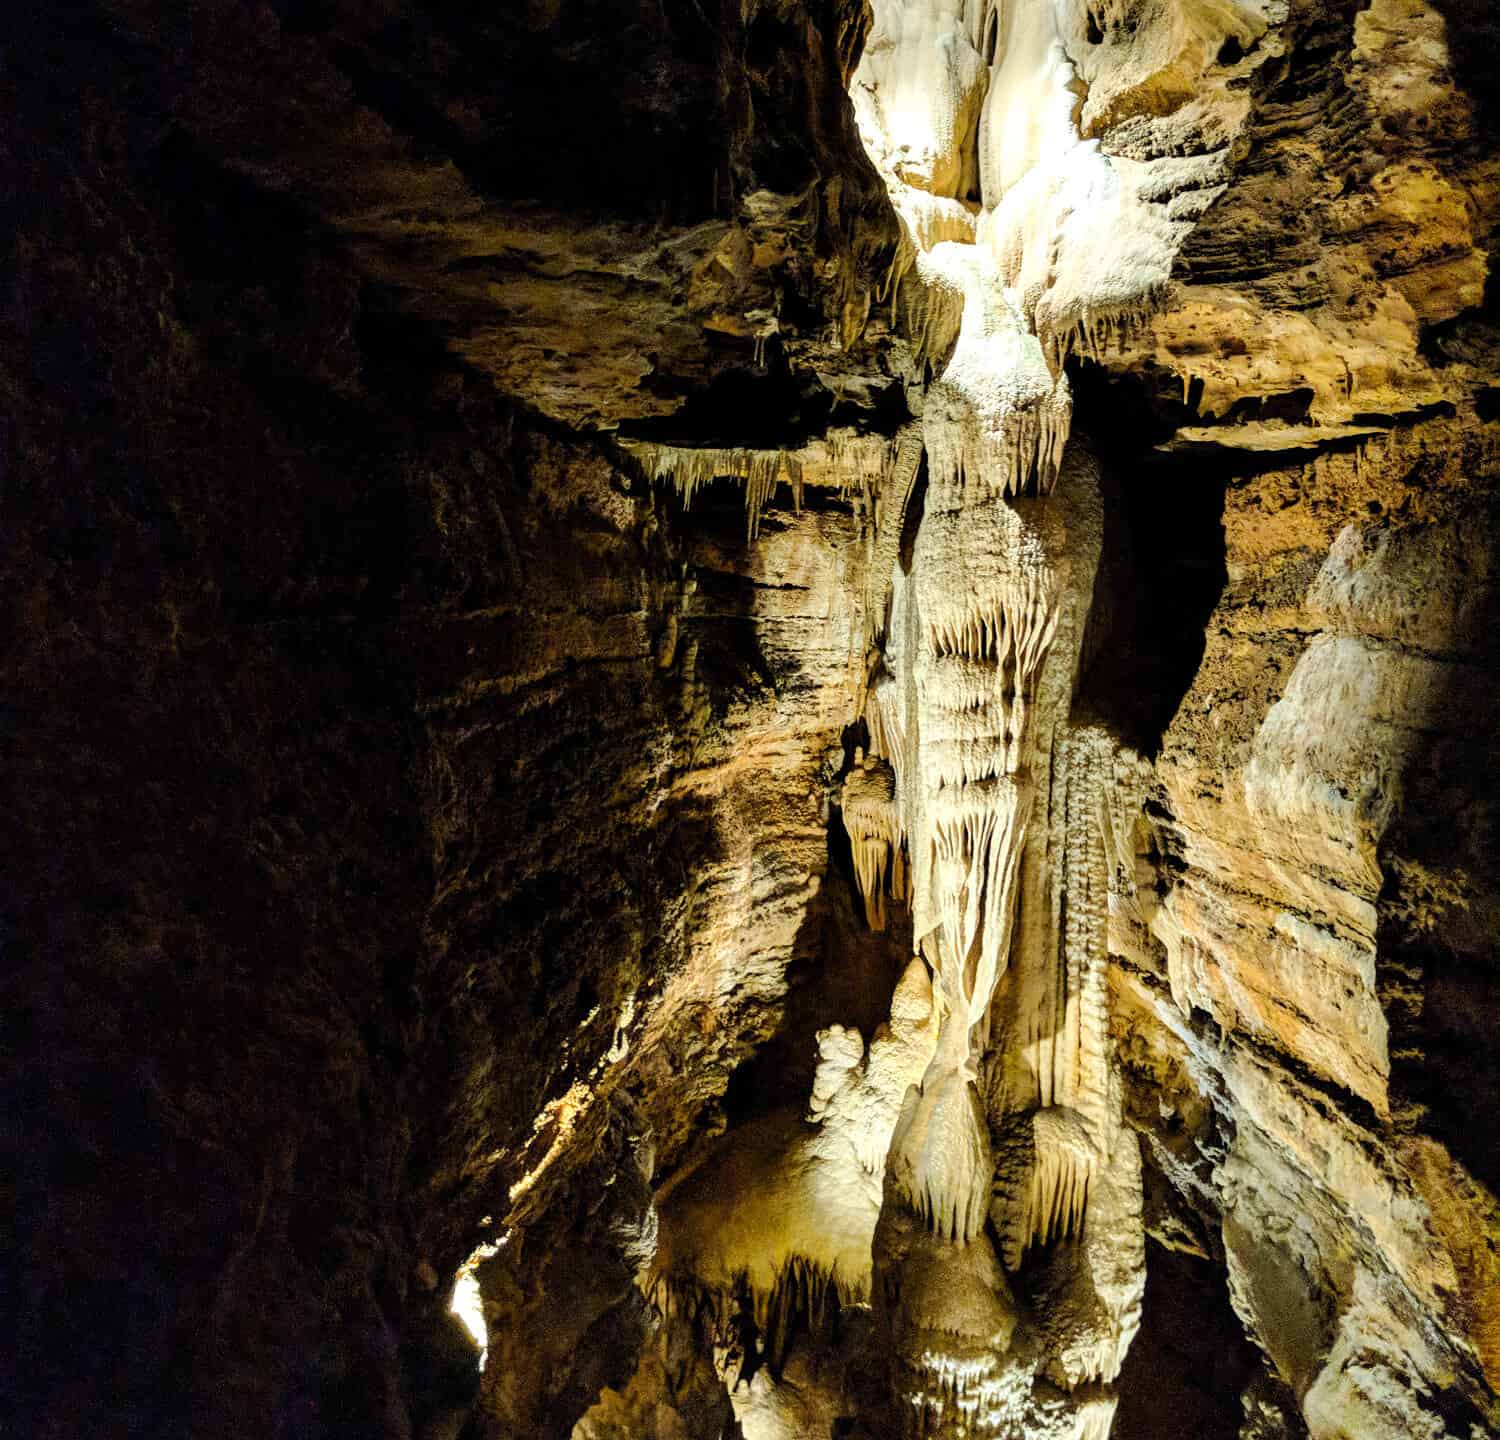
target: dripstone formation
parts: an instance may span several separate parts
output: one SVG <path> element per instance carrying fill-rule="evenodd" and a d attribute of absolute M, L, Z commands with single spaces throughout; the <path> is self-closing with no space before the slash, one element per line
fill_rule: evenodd
<path fill-rule="evenodd" d="M 1500 993 L 1497 786 L 1500 147 L 1486 79 L 1500 60 L 1500 23 L 1474 0 L 547 0 L 497 7 L 90 0 L 21 22 L 2 69 L 10 267 L 0 364 L 8 725 L 0 935 L 4 950 L 14 1343 L 3 1421 L 21 1435 L 633 1440 L 1106 1440 L 1477 1440 L 1500 1433 Z"/>

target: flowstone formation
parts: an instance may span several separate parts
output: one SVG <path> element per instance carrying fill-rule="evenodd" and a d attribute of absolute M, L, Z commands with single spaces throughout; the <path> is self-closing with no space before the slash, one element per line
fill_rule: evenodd
<path fill-rule="evenodd" d="M 1138 1323 L 1144 1266 L 1137 1142 L 1121 1129 L 1118 1087 L 1108 1055 L 1103 915 L 1110 875 L 1102 825 L 1116 784 L 1107 736 L 1074 734 L 1069 716 L 1102 539 L 1094 462 L 1067 444 L 1072 402 L 1062 361 L 1074 346 L 1094 348 L 1145 310 L 1171 264 L 1171 223 L 1130 223 L 1146 213 L 1131 184 L 1075 127 L 1079 82 L 1065 50 L 1068 8 L 1039 3 L 882 6 L 853 90 L 866 144 L 888 183 L 905 231 L 891 290 L 907 285 L 919 364 L 937 369 L 929 385 L 912 385 L 927 454 L 927 488 L 909 564 L 893 575 L 879 680 L 871 686 L 869 731 L 903 780 L 894 799 L 901 839 L 911 856 L 914 932 L 943 1002 L 937 1052 L 896 1123 L 876 1244 L 876 1319 L 890 1347 L 890 1401 L 906 1433 L 1104 1436 L 1113 1416 L 1112 1383 Z"/>
<path fill-rule="evenodd" d="M 1074 706 L 1104 535 L 1097 460 L 1069 438 L 1073 403 L 1065 361 L 1122 344 L 1152 311 L 1222 156 L 1124 160 L 1083 133 L 1093 102 L 1082 59 L 1123 19 L 1065 0 L 883 0 L 851 88 L 862 137 L 888 188 L 903 231 L 883 295 L 901 331 L 910 426 L 880 454 L 856 455 L 837 483 L 875 501 L 867 533 L 867 641 L 860 718 L 870 751 L 856 750 L 838 798 L 868 926 L 883 931 L 894 908 L 909 906 L 915 960 L 867 1060 L 857 1033 L 826 1029 L 807 1121 L 787 1111 L 741 1130 L 664 1202 L 659 1284 L 679 1309 L 694 1296 L 747 1434 L 798 1434 L 773 1403 L 795 1317 L 815 1329 L 828 1307 L 871 1305 L 877 1391 L 860 1402 L 824 1387 L 823 1410 L 917 1435 L 1104 1437 L 1112 1424 L 1117 1376 L 1138 1324 L 1145 1276 L 1140 1151 L 1123 1124 L 1119 1075 L 1111 1055 L 1106 975 L 1109 898 L 1131 870 L 1142 773 L 1133 753 Z M 640 454 L 649 475 L 674 481 L 685 501 L 713 474 L 744 479 L 750 535 L 781 476 L 802 504 L 802 457 L 647 447 Z M 1253 4 L 1202 15 L 1162 11 L 1129 17 L 1150 44 L 1176 43 L 1261 35 L 1268 17 Z M 893 1045 L 909 1064 L 928 1050 L 901 1097 Z M 1093 83 L 1107 90 L 1108 68 L 1092 62 Z"/>

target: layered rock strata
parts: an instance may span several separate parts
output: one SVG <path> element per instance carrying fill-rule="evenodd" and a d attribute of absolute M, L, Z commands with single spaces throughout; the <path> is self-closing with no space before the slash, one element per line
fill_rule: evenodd
<path fill-rule="evenodd" d="M 1500 360 L 1490 267 L 1500 203 L 1489 77 L 1496 22 L 1467 0 L 585 1 L 500 7 L 209 4 L 188 10 L 101 0 L 18 21 L 3 92 L 10 273 L 0 374 L 8 595 L 4 1009 L 18 1019 L 4 1144 L 16 1202 L 17 1365 L 4 1388 L 16 1433 L 391 1436 L 949 1435 L 1438 1437 L 1500 1434 L 1495 1105 L 1494 504 Z"/>

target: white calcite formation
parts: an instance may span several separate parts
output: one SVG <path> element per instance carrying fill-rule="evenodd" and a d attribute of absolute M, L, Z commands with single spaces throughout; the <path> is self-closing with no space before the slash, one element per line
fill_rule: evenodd
<path fill-rule="evenodd" d="M 758 536 L 761 515 L 784 477 L 790 485 L 795 505 L 800 509 L 804 488 L 799 460 L 780 449 L 768 449 L 666 446 L 641 444 L 631 447 L 653 480 L 671 482 L 685 508 L 690 507 L 697 491 L 717 478 L 733 478 L 744 484 L 748 539 Z"/>
<path fill-rule="evenodd" d="M 1124 340 L 1159 301 L 1190 219 L 1157 200 L 1179 191 L 1145 163 L 1113 159 L 1079 129 L 1086 89 L 1074 59 L 1095 16 L 1064 0 L 882 0 L 852 92 L 865 144 L 889 187 L 905 236 L 888 287 L 911 338 L 913 408 L 919 410 L 929 483 L 908 567 L 893 567 L 865 715 L 872 751 L 889 765 L 893 822 L 880 828 L 883 844 L 907 849 L 916 944 L 931 968 L 943 1018 L 932 1063 L 905 1100 L 890 1146 L 885 1202 L 876 1236 L 875 1311 L 891 1349 L 892 1406 L 910 1433 L 1105 1436 L 1112 1420 L 1112 1383 L 1139 1322 L 1144 1273 L 1139 1150 L 1121 1123 L 1119 1085 L 1109 1048 L 1106 966 L 1109 895 L 1120 864 L 1129 862 L 1136 768 L 1109 735 L 1070 719 L 1103 525 L 1092 461 L 1068 445 L 1072 401 L 1063 363 L 1073 352 L 1095 356 Z M 871 824 L 850 825 L 863 887 L 876 875 Z"/>
<path fill-rule="evenodd" d="M 906 895 L 904 854 L 895 802 L 896 782 L 892 765 L 877 758 L 866 759 L 861 751 L 842 788 L 841 805 L 843 819 L 851 844 L 857 882 L 865 905 L 866 917 L 872 929 L 883 930 L 886 924 L 886 895 L 901 901 Z"/>
<path fill-rule="evenodd" d="M 742 1380 L 748 1384 L 761 1364 L 784 1355 L 786 1336 L 794 1323 L 817 1325 L 826 1309 L 869 1302 L 872 1240 L 880 1210 L 889 1143 L 904 1097 L 930 1064 L 939 1025 L 927 966 L 914 959 L 893 994 L 889 1022 L 877 1030 L 867 1049 L 858 1031 L 834 1025 L 818 1034 L 820 1058 L 807 1111 L 778 1110 L 732 1133 L 702 1164 L 657 1198 L 661 1209 L 660 1243 L 649 1288 L 663 1311 L 686 1307 L 698 1315 L 725 1357 L 725 1377 L 733 1395 Z M 753 1321 L 757 1352 L 747 1356 L 735 1342 L 740 1317 Z"/>
<path fill-rule="evenodd" d="M 872 504 L 867 550 L 865 679 L 859 697 L 870 753 L 858 752 L 838 798 L 870 927 L 886 929 L 891 905 L 909 905 L 917 952 L 868 1054 L 857 1031 L 825 1029 L 809 1113 L 773 1115 L 740 1130 L 664 1201 L 658 1292 L 706 1317 L 747 1434 L 801 1434 L 776 1377 L 792 1325 L 814 1326 L 830 1303 L 871 1306 L 888 1378 L 889 1419 L 908 1434 L 1103 1438 L 1115 1412 L 1114 1382 L 1139 1323 L 1145 1273 L 1140 1151 L 1122 1122 L 1120 1083 L 1110 1046 L 1107 945 L 1112 896 L 1132 868 L 1140 766 L 1112 735 L 1072 713 L 1104 526 L 1095 461 L 1069 438 L 1073 404 L 1064 361 L 1122 345 L 1161 301 L 1177 249 L 1210 191 L 1220 155 L 1133 160 L 1108 155 L 1088 133 L 1091 84 L 1109 85 L 1091 51 L 1127 17 L 1074 0 L 874 0 L 873 25 L 851 92 L 865 147 L 885 179 L 903 231 L 883 297 L 905 334 L 906 394 L 916 421 L 891 441 L 830 436 L 797 455 L 637 447 L 649 475 L 674 482 L 684 499 L 715 475 L 744 481 L 750 533 L 781 476 L 799 486 L 819 465 Z M 1160 5 L 1128 16 L 1147 48 L 1182 49 L 1183 27 L 1257 36 L 1266 19 L 1230 2 L 1214 22 Z M 751 1319 L 762 1364 L 750 1364 L 732 1337 L 735 1314 Z"/>
<path fill-rule="evenodd" d="M 669 483 L 686 509 L 699 491 L 716 480 L 729 479 L 744 486 L 748 539 L 758 537 L 761 518 L 783 482 L 788 486 L 794 507 L 801 510 L 806 484 L 821 485 L 870 503 L 889 486 L 904 492 L 922 456 L 914 434 L 890 440 L 844 427 L 834 427 L 795 448 L 761 448 L 678 445 L 626 440 L 621 443 L 653 482 Z"/>

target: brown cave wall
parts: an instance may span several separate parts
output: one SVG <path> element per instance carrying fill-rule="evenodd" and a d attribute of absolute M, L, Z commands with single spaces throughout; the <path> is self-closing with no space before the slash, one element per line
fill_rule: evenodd
<path fill-rule="evenodd" d="M 769 516 L 753 549 L 732 486 L 688 521 L 603 450 L 521 412 L 448 358 L 427 322 L 352 266 L 343 242 L 175 119 L 152 52 L 83 9 L 23 37 L 36 63 L 9 79 L 6 163 L 12 281 L 5 315 L 7 652 L 19 723 L 8 729 L 4 917 L 16 1087 L 5 1130 L 19 1224 L 8 1289 L 24 1298 L 10 1401 L 19 1433 L 404 1435 L 456 1423 L 477 1385 L 473 1353 L 446 1314 L 446 1281 L 476 1241 L 547 1214 L 530 1252 L 582 1256 L 562 1294 L 525 1282 L 546 1313 L 621 1328 L 616 1342 L 536 1348 L 563 1367 L 512 1386 L 512 1424 L 565 1428 L 640 1340 L 640 1302 L 613 1229 L 591 1251 L 589 1196 L 643 1135 L 667 1164 L 721 1124 L 719 1097 L 755 1044 L 781 1029 L 788 976 L 813 972 L 826 948 L 827 790 L 842 761 L 857 549 L 847 504 Z M 814 998 L 787 1049 L 806 1045 L 828 1002 Z M 765 1104 L 747 1075 L 733 1105 Z M 832 910 L 853 922 L 838 880 Z"/>
<path fill-rule="evenodd" d="M 692 439 L 773 444 L 862 398 L 896 414 L 879 317 L 846 349 L 892 241 L 888 211 L 851 136 L 843 90 L 863 22 L 856 4 L 520 6 L 477 20 L 454 8 L 215 5 L 178 17 L 122 1 L 26 18 L 0 95 L 8 279 L 0 309 L 7 706 L 0 896 L 11 1095 L 1 1128 L 19 1241 L 3 1263 L 18 1318 L 5 1421 L 18 1435 L 452 1435 L 481 1383 L 445 1308 L 447 1280 L 478 1239 L 514 1238 L 484 1272 L 494 1351 L 482 1402 L 499 1433 L 563 1435 L 600 1387 L 670 1372 L 685 1416 L 725 1418 L 703 1357 L 660 1334 L 634 1285 L 653 1222 L 650 1189 L 722 1130 L 805 1095 L 817 1025 L 877 1021 L 910 937 L 871 938 L 857 914 L 829 796 L 849 756 L 862 589 L 857 520 L 841 498 L 774 510 L 748 543 L 739 488 L 721 481 L 684 515 L 601 439 L 559 426 L 655 413 Z M 1495 1109 L 1494 508 L 1497 342 L 1493 109 L 1481 94 L 1495 23 L 1474 3 L 1293 6 L 1290 50 L 1249 78 L 1255 109 L 1233 183 L 1184 252 L 1179 288 L 1141 347 L 1076 371 L 1081 432 L 1109 458 L 1112 623 L 1096 632 L 1084 700 L 1155 760 L 1125 945 L 1111 976 L 1130 1118 L 1148 1150 L 1148 1226 L 1194 1258 L 1156 1247 L 1118 1434 L 1152 1433 L 1140 1405 L 1160 1391 L 1185 1435 L 1234 1434 L 1244 1385 L 1255 1437 L 1296 1433 L 1298 1407 L 1336 1434 L 1339 1397 L 1371 1376 L 1418 1376 L 1395 1420 L 1461 1436 L 1492 1424 L 1499 1357 Z M 781 329 L 760 358 L 745 315 L 777 305 Z M 1448 23 L 1456 63 L 1438 64 L 1434 20 Z M 1343 693 L 1350 724 L 1315 702 Z"/>
<path fill-rule="evenodd" d="M 1290 53 L 1260 70 L 1237 178 L 1186 243 L 1176 293 L 1154 324 L 1153 343 L 1110 369 L 1105 404 L 1138 401 L 1159 457 L 1126 469 L 1125 490 L 1173 475 L 1215 497 L 1224 567 L 1187 688 L 1162 735 L 1139 844 L 1141 886 L 1121 925 L 1114 1017 L 1132 1113 L 1158 1173 L 1148 1191 L 1148 1222 L 1168 1241 L 1224 1257 L 1234 1308 L 1275 1374 L 1251 1396 L 1250 1433 L 1281 1433 L 1272 1414 L 1291 1406 L 1315 1434 L 1486 1433 L 1494 1426 L 1494 1208 L 1481 1129 L 1458 1118 L 1495 1101 L 1483 1031 L 1494 969 L 1495 813 L 1490 773 L 1495 435 L 1486 391 L 1495 360 L 1493 114 L 1455 87 L 1493 36 L 1469 7 L 1379 3 L 1295 9 Z"/>
<path fill-rule="evenodd" d="M 8 74 L 8 301 L 5 314 L 7 667 L 24 723 L 7 728 L 4 920 L 18 1103 L 6 1107 L 6 1173 L 14 1177 L 18 1239 L 6 1292 L 20 1298 L 11 1399 L 17 1434 L 161 1434 L 284 1428 L 308 1411 L 381 1434 L 397 1397 L 396 1328 L 411 1262 L 398 1200 L 413 1127 L 403 1113 L 415 1057 L 403 1034 L 431 866 L 418 789 L 411 784 L 410 682 L 381 641 L 412 567 L 413 497 L 385 450 L 400 444 L 365 385 L 360 288 L 292 216 L 218 192 L 202 215 L 191 197 L 173 213 L 143 173 L 140 138 L 100 89 L 78 90 L 80 67 L 108 86 L 107 63 L 72 34 L 35 49 L 36 68 Z M 221 250 L 227 263 L 203 284 L 188 272 Z"/>
<path fill-rule="evenodd" d="M 825 864 L 824 756 L 843 723 L 822 703 L 805 738 L 778 722 L 831 677 L 790 632 L 828 620 L 826 593 L 803 621 L 793 594 L 769 620 L 752 617 L 753 580 L 698 620 L 704 670 L 685 672 L 668 639 L 684 597 L 680 520 L 598 451 L 519 414 L 373 291 L 317 224 L 223 165 L 177 125 L 142 119 L 135 50 L 88 16 L 67 12 L 23 35 L 32 64 L 7 72 L 4 499 L 8 725 L 3 919 L 13 1092 L 3 1133 L 17 1221 L 5 1288 L 21 1302 L 6 1401 L 17 1434 L 404 1435 L 468 1400 L 475 1357 L 453 1334 L 437 1277 L 449 1276 L 522 1173 L 534 1116 L 598 1066 L 632 993 L 647 1067 L 690 1070 L 697 1100 L 664 1086 L 668 1120 L 688 1134 L 754 1040 L 772 1029 L 804 902 Z M 787 933 L 750 995 L 687 976 L 690 909 L 738 886 L 747 853 L 788 907 Z M 845 517 L 790 517 L 788 546 L 823 553 Z"/>
<path fill-rule="evenodd" d="M 636 0 L 530 1 L 479 12 L 466 5 L 397 2 L 374 8 L 342 0 L 216 1 L 191 7 L 102 0 L 81 10 L 129 53 L 131 109 L 147 123 L 180 128 L 210 154 L 296 202 L 343 241 L 363 274 L 391 288 L 401 307 L 424 318 L 454 352 L 512 396 L 584 429 L 673 414 L 695 390 L 721 375 L 750 367 L 769 320 L 773 345 L 857 387 L 879 363 L 860 328 L 897 236 L 885 194 L 855 135 L 846 89 L 868 18 L 859 0 Z"/>

